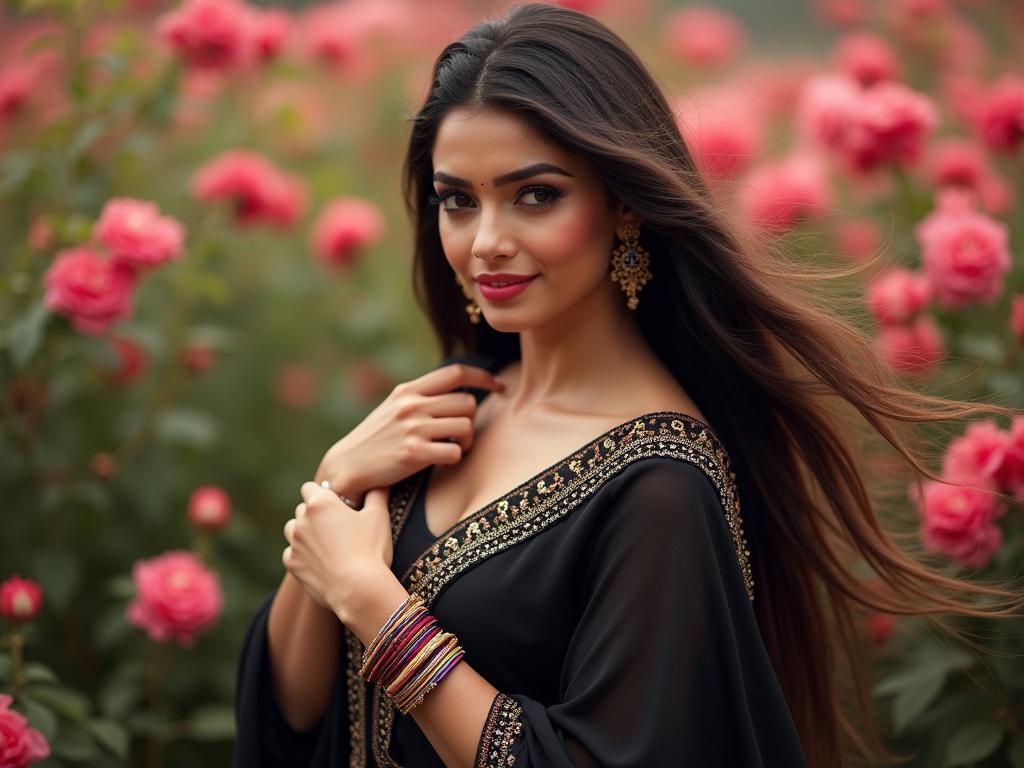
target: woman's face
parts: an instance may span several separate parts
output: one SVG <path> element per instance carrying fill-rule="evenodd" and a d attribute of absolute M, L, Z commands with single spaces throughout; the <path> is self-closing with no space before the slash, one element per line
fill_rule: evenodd
<path fill-rule="evenodd" d="M 617 229 L 630 217 L 623 206 L 610 207 L 603 183 L 587 158 L 560 150 L 513 112 L 502 110 L 472 111 L 460 108 L 447 114 L 440 125 L 433 148 L 434 190 L 437 197 L 440 236 L 446 259 L 491 326 L 500 331 L 520 331 L 544 324 L 599 291 L 612 296 L 621 289 L 609 279 L 609 263 Z M 477 280 L 482 273 L 505 273 L 536 277 L 524 291 L 503 300 L 489 295 Z"/>

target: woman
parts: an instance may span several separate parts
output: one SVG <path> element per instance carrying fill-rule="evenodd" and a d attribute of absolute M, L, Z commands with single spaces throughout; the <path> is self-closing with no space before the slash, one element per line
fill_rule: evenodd
<path fill-rule="evenodd" d="M 587 15 L 533 3 L 472 29 L 440 54 L 426 102 L 414 119 L 404 178 L 416 235 L 415 285 L 446 355 L 440 366 L 401 386 L 326 455 L 285 530 L 285 582 L 263 603 L 248 631 L 238 671 L 238 766 L 839 766 L 850 752 L 879 760 L 866 705 L 859 720 L 841 708 L 835 670 L 850 671 L 867 705 L 853 622 L 856 604 L 895 613 L 955 612 L 996 616 L 1020 606 L 1007 591 L 956 581 L 931 572 L 900 551 L 878 528 L 836 399 L 849 403 L 921 473 L 933 478 L 891 423 L 1009 411 L 925 397 L 898 385 L 856 330 L 818 309 L 789 276 L 743 246 L 712 204 L 664 98 L 639 60 L 615 34 Z M 851 551 L 872 566 L 890 590 L 882 596 L 856 588 Z M 957 596 L 972 593 L 1005 599 L 986 613 Z"/>

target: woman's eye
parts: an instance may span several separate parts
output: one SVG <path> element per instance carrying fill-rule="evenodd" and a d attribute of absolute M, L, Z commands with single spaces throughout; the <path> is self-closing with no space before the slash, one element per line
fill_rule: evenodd
<path fill-rule="evenodd" d="M 438 195 L 430 195 L 427 200 L 432 204 L 441 204 L 450 198 L 469 198 L 466 194 L 457 190 L 451 190 Z M 458 205 L 453 206 L 443 206 L 442 210 L 456 210 L 463 206 Z"/>
<path fill-rule="evenodd" d="M 561 191 L 547 185 L 535 185 L 522 189 L 517 201 L 532 197 L 535 202 L 524 202 L 522 207 L 531 208 L 544 208 L 550 206 L 562 195 Z M 441 205 L 442 209 L 450 213 L 460 211 L 470 206 L 464 205 L 463 200 L 468 201 L 469 197 L 466 193 L 456 190 L 449 190 L 440 194 L 428 194 L 428 202 L 435 205 Z M 449 198 L 454 199 L 455 205 L 443 205 Z"/>
<path fill-rule="evenodd" d="M 561 195 L 560 191 L 552 187 L 539 185 L 526 188 L 523 192 L 523 197 L 527 197 L 533 195 L 538 202 L 531 204 L 531 207 L 545 207 L 553 203 Z"/>

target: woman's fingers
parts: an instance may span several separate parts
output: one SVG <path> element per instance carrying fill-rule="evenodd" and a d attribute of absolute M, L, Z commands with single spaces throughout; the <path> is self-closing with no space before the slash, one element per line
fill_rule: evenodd
<path fill-rule="evenodd" d="M 292 543 L 292 539 L 294 528 L 296 523 L 296 519 L 289 519 L 284 526 L 284 536 L 290 545 Z"/>
<path fill-rule="evenodd" d="M 416 384 L 415 391 L 425 395 L 437 395 L 450 392 L 455 389 L 462 387 L 496 390 L 504 389 L 504 385 L 493 373 L 482 367 L 461 363 L 453 363 L 433 370 L 413 380 Z"/>

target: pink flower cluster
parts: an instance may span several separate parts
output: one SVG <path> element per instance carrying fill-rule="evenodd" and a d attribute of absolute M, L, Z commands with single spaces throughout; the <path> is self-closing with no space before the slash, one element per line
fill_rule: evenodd
<path fill-rule="evenodd" d="M 797 125 L 803 136 L 829 150 L 847 167 L 854 172 L 863 173 L 885 166 L 912 166 L 920 159 L 927 139 L 938 125 L 937 109 L 930 99 L 900 83 L 885 80 L 866 87 L 847 75 L 827 74 L 811 78 L 802 90 L 797 113 Z"/>
<path fill-rule="evenodd" d="M 128 606 L 126 614 L 129 622 L 144 629 L 152 641 L 163 642 L 174 637 L 182 647 L 192 647 L 195 643 L 195 635 L 211 626 L 222 613 L 224 599 L 218 575 L 206 567 L 192 552 L 175 550 L 147 560 L 141 560 L 135 563 L 132 574 L 136 589 L 136 597 Z"/>
<path fill-rule="evenodd" d="M 314 253 L 320 262 L 330 267 L 343 268 L 351 265 L 360 250 L 379 240 L 385 231 L 385 220 L 379 209 L 372 203 L 364 199 L 352 197 L 342 197 L 328 203 L 314 224 L 311 236 L 311 243 Z"/>
<path fill-rule="evenodd" d="M 1016 152 L 1024 141 L 1024 77 L 1018 75 L 1006 74 L 987 89 L 973 106 L 971 117 L 976 133 L 992 151 L 1008 154 Z"/>
<path fill-rule="evenodd" d="M 935 291 L 936 300 L 947 309 L 957 309 L 973 303 L 991 304 L 1003 293 L 1005 276 L 1012 266 L 1007 226 L 974 209 L 971 194 L 961 189 L 951 188 L 939 192 L 938 208 L 915 227 L 914 233 L 921 247 L 921 256 L 925 271 Z"/>
<path fill-rule="evenodd" d="M 249 6 L 240 0 L 187 0 L 179 6 L 164 14 L 157 23 L 157 31 L 162 41 L 190 67 L 210 71 L 226 71 L 272 60 L 281 53 L 291 33 L 293 25 L 292 17 L 282 9 L 262 9 Z"/>
<path fill-rule="evenodd" d="M 956 562 L 969 567 L 985 567 L 1003 540 L 1003 533 L 996 521 L 1006 513 L 1006 504 L 992 492 L 1008 492 L 1024 500 L 1024 417 L 1016 417 L 1008 430 L 1002 430 L 991 420 L 971 424 L 963 435 L 950 444 L 943 459 L 942 478 L 945 482 L 931 481 L 924 483 L 921 495 L 917 499 L 922 522 L 921 535 L 925 548 L 945 555 Z M 911 488 L 911 496 L 916 497 L 916 489 Z"/>
<path fill-rule="evenodd" d="M 280 228 L 292 226 L 304 212 L 307 196 L 306 188 L 301 178 L 279 171 L 268 159 L 253 151 L 235 148 L 222 153 L 199 168 L 192 177 L 191 192 L 202 201 L 226 200 L 232 202 L 235 223 L 245 226 L 261 223 Z"/>
<path fill-rule="evenodd" d="M 27 768 L 30 764 L 46 758 L 51 754 L 50 746 L 41 732 L 31 726 L 23 715 L 11 709 L 12 697 L 6 694 L 0 694 L 0 768 Z"/>
<path fill-rule="evenodd" d="M 127 198 L 113 198 L 106 203 L 94 228 L 92 243 L 59 251 L 44 278 L 46 288 L 45 305 L 51 310 L 69 317 L 77 331 L 89 334 L 100 334 L 114 323 L 131 315 L 135 290 L 141 273 L 181 256 L 185 233 L 183 225 L 173 218 L 162 216 L 153 203 Z M 102 253 L 96 246 L 104 246 L 106 254 Z"/>

